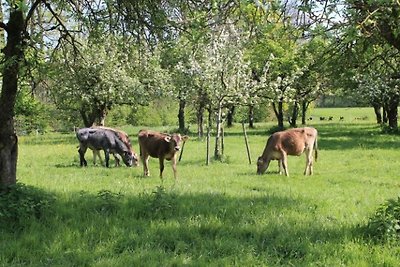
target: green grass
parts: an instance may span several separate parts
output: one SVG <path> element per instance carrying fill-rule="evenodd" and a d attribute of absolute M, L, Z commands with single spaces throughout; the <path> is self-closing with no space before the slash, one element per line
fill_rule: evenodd
<path fill-rule="evenodd" d="M 0 227 L 0 266 L 174 266 L 178 265 L 211 266 L 399 266 L 400 247 L 398 243 L 376 243 L 363 237 L 361 229 L 379 206 L 387 200 L 398 196 L 400 187 L 398 158 L 400 157 L 400 135 L 382 135 L 375 124 L 372 109 L 314 109 L 310 116 L 334 116 L 332 121 L 313 120 L 308 123 L 318 128 L 320 153 L 311 177 L 302 175 L 305 165 L 305 157 L 289 157 L 290 177 L 277 175 L 277 163 L 272 162 L 268 174 L 257 176 L 255 162 L 264 149 L 268 130 L 274 124 L 263 124 L 248 132 L 253 165 L 249 165 L 240 125 L 226 130 L 224 163 L 214 162 L 205 166 L 206 146 L 194 136 L 186 143 L 182 160 L 178 165 L 178 182 L 174 183 L 172 170 L 168 161 L 164 173 L 164 184 L 158 177 L 158 160 L 150 159 L 151 178 L 142 177 L 142 168 L 107 168 L 91 165 L 92 154 L 87 152 L 88 168 L 80 168 L 74 134 L 51 134 L 21 137 L 18 166 L 18 181 L 54 196 L 55 200 L 43 217 L 26 222 L 18 228 Z M 132 137 L 134 148 L 138 150 L 136 135 L 138 128 L 124 128 Z M 335 120 L 341 116 L 345 117 L 344 121 Z"/>

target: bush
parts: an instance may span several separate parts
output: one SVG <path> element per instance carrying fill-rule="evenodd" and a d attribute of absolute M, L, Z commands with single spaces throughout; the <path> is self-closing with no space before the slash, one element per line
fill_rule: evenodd
<path fill-rule="evenodd" d="M 163 186 L 158 186 L 155 191 L 153 191 L 151 195 L 147 194 L 141 195 L 142 203 L 146 203 L 141 207 L 137 207 L 136 217 L 140 218 L 153 219 L 165 220 L 171 217 L 175 214 L 177 207 L 177 195 L 173 193 L 168 193 Z"/>
<path fill-rule="evenodd" d="M 368 223 L 366 227 L 366 235 L 376 241 L 382 241 L 386 242 L 393 241 L 400 241 L 400 197 L 398 197 L 397 200 L 395 199 L 388 200 L 387 202 L 378 208 L 374 215 L 370 218 Z"/>
<path fill-rule="evenodd" d="M 33 220 L 40 220 L 44 218 L 45 214 L 48 214 L 52 212 L 52 208 L 55 198 L 51 195 L 33 187 L 18 183 L 18 184 L 11 186 L 7 190 L 0 192 L 0 223 L 1 227 L 10 227 L 10 229 L 15 229 L 22 228 Z"/>

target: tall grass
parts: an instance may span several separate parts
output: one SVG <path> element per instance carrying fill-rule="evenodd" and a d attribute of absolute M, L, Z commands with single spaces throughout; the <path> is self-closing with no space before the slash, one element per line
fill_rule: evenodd
<path fill-rule="evenodd" d="M 151 177 L 144 179 L 141 168 L 89 166 L 85 168 L 80 167 L 74 134 L 55 134 L 21 137 L 18 171 L 19 182 L 42 190 L 55 198 L 47 213 L 16 228 L 0 226 L 0 266 L 170 266 L 175 265 L 222 266 L 398 266 L 400 247 L 398 243 L 377 243 L 365 238 L 361 229 L 380 205 L 388 199 L 398 197 L 400 185 L 399 172 L 400 136 L 381 134 L 380 128 L 374 124 L 372 109 L 314 109 L 309 124 L 318 128 L 320 154 L 311 177 L 302 175 L 305 165 L 305 156 L 289 158 L 290 177 L 277 175 L 277 164 L 273 163 L 266 175 L 257 176 L 254 162 L 264 149 L 268 130 L 274 124 L 263 124 L 248 132 L 253 165 L 249 165 L 240 125 L 226 130 L 225 145 L 225 162 L 211 162 L 210 166 L 205 165 L 206 148 L 204 140 L 198 140 L 194 136 L 186 143 L 182 161 L 178 165 L 178 181 L 174 182 L 172 170 L 168 162 L 165 167 L 163 183 L 158 177 L 158 160 L 150 160 Z M 126 131 L 132 136 L 136 135 L 138 128 L 126 127 Z M 332 120 L 319 121 L 320 116 L 334 116 Z M 138 150 L 136 138 L 132 137 L 134 148 Z M 334 119 L 345 114 L 344 120 Z M 92 156 L 87 152 L 88 163 Z"/>

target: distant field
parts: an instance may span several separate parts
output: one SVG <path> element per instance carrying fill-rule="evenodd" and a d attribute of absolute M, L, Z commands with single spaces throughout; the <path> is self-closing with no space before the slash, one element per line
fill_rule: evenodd
<path fill-rule="evenodd" d="M 339 122 L 344 123 L 342 122 L 353 123 L 364 123 L 362 122 L 370 123 L 376 121 L 374 112 L 373 108 L 369 107 L 365 108 L 316 108 L 311 110 L 309 118 L 311 117 L 314 121 L 315 120 L 323 122 Z M 321 121 L 321 117 L 325 118 L 325 120 Z M 331 118 L 331 120 L 328 119 Z"/>
<path fill-rule="evenodd" d="M 88 168 L 80 168 L 75 135 L 71 134 L 51 134 L 21 137 L 18 170 L 18 181 L 41 189 L 55 197 L 55 201 L 45 218 L 26 222 L 21 229 L 12 230 L 0 226 L 0 266 L 199 266 L 399 266 L 400 245 L 373 242 L 363 237 L 360 228 L 383 202 L 399 196 L 400 182 L 399 168 L 400 148 L 400 136 L 381 134 L 379 126 L 374 124 L 373 108 L 312 109 L 308 123 L 318 129 L 320 154 L 311 177 L 302 175 L 305 165 L 305 157 L 289 157 L 290 178 L 277 175 L 277 163 L 273 162 L 267 174 L 260 176 L 256 174 L 255 160 L 263 151 L 271 124 L 258 124 L 256 129 L 248 131 L 252 165 L 248 163 L 244 139 L 240 124 L 226 130 L 224 163 L 212 161 L 209 166 L 205 166 L 206 144 L 194 136 L 186 143 L 182 160 L 178 165 L 179 180 L 175 183 L 169 161 L 165 167 L 163 184 L 158 177 L 158 160 L 150 159 L 151 178 L 142 177 L 142 166 L 137 168 L 92 166 L 92 154 L 87 152 Z M 138 151 L 136 136 L 139 127 L 122 127 L 132 136 L 133 146 Z M 318 118 L 333 116 L 331 121 Z"/>

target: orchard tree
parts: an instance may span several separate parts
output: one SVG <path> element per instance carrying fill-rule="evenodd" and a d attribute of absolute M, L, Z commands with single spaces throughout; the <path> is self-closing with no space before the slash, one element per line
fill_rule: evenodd
<path fill-rule="evenodd" d="M 28 28 L 31 22 L 31 18 L 40 5 L 44 6 L 46 10 L 54 17 L 53 23 L 57 24 L 51 29 L 58 29 L 66 34 L 67 30 L 61 21 L 51 5 L 44 0 L 38 0 L 29 2 L 22 0 L 15 0 L 13 1 L 8 1 L 9 6 L 6 10 L 7 14 L 3 15 L 3 20 L 6 18 L 8 21 L 4 21 L 0 21 L 0 28 L 5 31 L 7 37 L 5 47 L 1 50 L 3 54 L 2 79 L 2 83 L 0 99 L 0 190 L 7 190 L 8 186 L 12 185 L 16 183 L 17 160 L 18 154 L 18 139 L 15 130 L 14 121 L 16 97 L 18 92 L 20 75 L 24 75 L 23 71 L 24 61 L 26 50 L 30 41 L 28 32 Z M 64 36 L 68 39 L 70 36 Z"/>
<path fill-rule="evenodd" d="M 70 50 L 60 54 L 59 60 L 55 61 L 53 65 L 54 73 L 52 89 L 52 94 L 56 104 L 61 110 L 70 110 L 81 115 L 85 127 L 89 127 L 95 124 L 99 125 L 103 125 L 107 114 L 114 106 L 123 104 L 130 105 L 141 101 L 139 98 L 144 97 L 146 93 L 136 73 L 131 73 L 128 67 L 130 64 L 127 53 L 123 52 L 118 49 L 118 43 L 112 40 L 105 40 L 107 41 L 86 44 L 79 47 L 80 54 L 77 56 Z"/>
<path fill-rule="evenodd" d="M 367 66 L 363 66 L 363 71 L 359 71 L 354 75 L 354 79 L 357 85 L 357 89 L 371 104 L 374 108 L 377 118 L 378 123 L 382 122 L 387 119 L 384 117 L 387 116 L 389 131 L 396 131 L 398 126 L 397 110 L 400 100 L 400 90 L 399 61 L 398 52 L 391 49 L 384 54 L 381 47 L 374 47 L 375 54 L 369 54 L 373 57 L 368 61 Z M 380 107 L 383 107 L 383 119 L 380 111 Z"/>
<path fill-rule="evenodd" d="M 152 44 L 170 35 L 169 22 L 165 14 L 176 4 L 182 1 L 165 1 L 161 6 L 159 0 L 133 1 L 60 1 L 35 0 L 31 1 L 19 0 L 9 0 L 6 8 L 1 11 L 7 12 L 1 17 L 0 26 L 2 30 L 0 36 L 7 36 L 5 47 L 1 50 L 3 54 L 2 79 L 0 102 L 0 184 L 1 191 L 16 183 L 16 174 L 18 151 L 18 139 L 15 131 L 14 118 L 16 98 L 19 87 L 19 77 L 25 75 L 24 71 L 26 50 L 29 44 L 34 47 L 40 42 L 47 47 L 46 51 L 51 54 L 54 49 L 58 49 L 67 43 L 77 46 L 74 35 L 86 36 L 90 33 L 96 33 L 99 37 L 106 33 L 119 32 L 128 37 L 134 37 L 138 43 L 145 43 Z M 41 24 L 39 28 L 32 27 L 32 17 L 37 10 L 46 15 L 41 17 Z M 30 37 L 34 36 L 39 30 L 42 38 L 35 39 Z M 88 29 L 91 27 L 104 30 L 92 32 Z M 151 85 L 151 81 L 147 84 L 145 80 L 145 86 Z"/>
<path fill-rule="evenodd" d="M 243 53 L 243 41 L 239 32 L 232 25 L 224 27 L 218 32 L 216 32 L 210 36 L 210 42 L 208 46 L 204 48 L 205 50 L 204 58 L 198 64 L 201 70 L 204 87 L 209 100 L 210 111 L 213 110 L 216 112 L 216 135 L 214 155 L 214 159 L 221 159 L 222 155 L 221 146 L 221 132 L 223 120 L 223 111 L 228 105 L 237 103 L 245 100 L 245 88 L 251 75 L 249 64 L 245 61 Z"/>
<path fill-rule="evenodd" d="M 349 7 L 348 11 L 352 19 L 355 23 L 354 27 L 358 29 L 362 36 L 370 42 L 370 45 L 379 44 L 383 47 L 387 45 L 392 47 L 398 53 L 392 53 L 380 54 L 381 62 L 385 63 L 381 76 L 389 79 L 382 84 L 382 88 L 392 86 L 391 90 L 386 93 L 384 100 L 384 105 L 387 112 L 389 128 L 393 129 L 397 129 L 398 125 L 398 106 L 400 101 L 398 87 L 400 80 L 400 73 L 398 69 L 397 62 L 398 56 L 397 55 L 400 50 L 400 37 L 399 33 L 400 25 L 399 19 L 400 9 L 400 4 L 395 1 L 378 1 L 348 0 Z M 378 68 L 372 68 L 372 74 Z M 388 54 L 394 55 L 394 58 Z"/>

